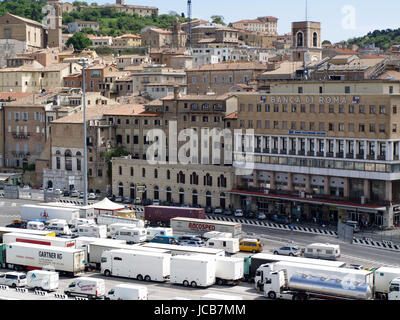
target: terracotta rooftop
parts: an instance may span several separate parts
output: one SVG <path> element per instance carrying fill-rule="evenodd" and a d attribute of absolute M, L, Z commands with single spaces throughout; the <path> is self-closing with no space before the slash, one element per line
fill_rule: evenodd
<path fill-rule="evenodd" d="M 109 116 L 158 116 L 162 114 L 158 113 L 146 112 L 144 106 L 139 104 L 125 104 L 108 111 L 104 112 L 104 115 Z"/>
<path fill-rule="evenodd" d="M 226 93 L 222 95 L 214 95 L 216 94 L 208 95 L 184 95 L 180 96 L 178 100 L 184 101 L 197 100 L 203 100 L 201 101 L 208 100 L 216 100 L 214 101 L 221 100 L 225 100 L 233 96 L 233 93 Z M 159 100 L 166 101 L 174 100 L 174 95 L 169 95 L 169 96 L 162 98 Z"/>
<path fill-rule="evenodd" d="M 238 112 L 234 112 L 230 114 L 225 117 L 224 119 L 230 120 L 237 119 L 238 117 Z"/>
<path fill-rule="evenodd" d="M 187 72 L 194 71 L 216 71 L 237 70 L 267 70 L 267 66 L 263 64 L 255 62 L 236 62 L 230 63 L 232 62 L 228 63 L 224 63 L 212 64 L 204 65 L 200 67 L 191 69 L 188 69 Z"/>

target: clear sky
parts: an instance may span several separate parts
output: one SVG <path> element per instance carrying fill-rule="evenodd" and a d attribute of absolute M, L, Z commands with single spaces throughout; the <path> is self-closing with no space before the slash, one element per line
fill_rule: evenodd
<path fill-rule="evenodd" d="M 369 32 L 378 29 L 395 29 L 400 28 L 400 0 L 394 0 L 308 0 L 308 20 L 313 21 L 319 21 L 322 25 L 322 38 L 335 42 L 348 39 L 357 36 L 362 36 Z M 291 31 L 291 22 L 305 20 L 306 12 L 306 0 L 192 0 L 192 17 L 210 20 L 211 15 L 222 15 L 226 23 L 232 22 L 244 19 L 252 19 L 261 16 L 274 16 L 278 18 L 278 33 L 283 34 Z M 180 14 L 187 11 L 187 0 L 126 0 L 127 4 L 154 6 L 158 7 L 161 14 L 174 11 Z M 101 0 L 93 1 L 89 0 L 88 3 L 95 2 L 102 4 L 115 2 L 111 0 Z"/>

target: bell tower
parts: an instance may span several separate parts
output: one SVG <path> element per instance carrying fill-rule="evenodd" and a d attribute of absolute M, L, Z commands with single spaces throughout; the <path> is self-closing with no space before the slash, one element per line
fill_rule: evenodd
<path fill-rule="evenodd" d="M 322 60 L 321 30 L 321 22 L 301 21 L 303 22 L 292 22 L 292 61 L 302 61 L 306 64 L 313 62 Z"/>
<path fill-rule="evenodd" d="M 46 24 L 48 28 L 47 37 L 47 46 L 50 48 L 62 48 L 62 15 L 61 0 L 48 0 L 45 7 L 47 11 L 47 16 L 45 17 L 46 21 Z"/>

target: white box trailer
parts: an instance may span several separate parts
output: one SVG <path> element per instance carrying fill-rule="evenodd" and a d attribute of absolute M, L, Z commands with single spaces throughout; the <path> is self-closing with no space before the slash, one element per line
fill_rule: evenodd
<path fill-rule="evenodd" d="M 161 249 L 170 251 L 172 255 L 193 255 L 202 254 L 214 256 L 225 256 L 225 251 L 221 249 L 217 249 L 204 247 L 196 247 L 192 246 L 178 245 L 159 243 L 150 242 L 148 243 L 143 243 L 139 245 L 144 248 L 148 248 Z"/>
<path fill-rule="evenodd" d="M 106 238 L 107 236 L 107 227 L 104 225 L 89 224 L 87 225 L 79 225 L 76 229 L 76 233 L 78 236 L 82 236 L 100 238 Z"/>
<path fill-rule="evenodd" d="M 146 241 L 146 229 L 144 228 L 121 228 L 114 234 L 112 238 L 115 239 L 125 240 L 129 244 L 141 243 Z"/>
<path fill-rule="evenodd" d="M 216 262 L 215 257 L 208 255 L 194 255 L 192 256 L 182 255 L 171 256 L 171 268 L 170 283 L 181 284 L 185 286 L 190 286 L 194 288 L 199 287 L 205 288 L 210 286 L 215 283 L 215 278 Z"/>
<path fill-rule="evenodd" d="M 24 243 L 29 243 L 43 245 L 59 247 L 71 248 L 75 248 L 75 239 L 69 239 L 57 237 L 52 237 L 33 235 L 24 234 L 16 233 L 8 233 L 3 235 L 3 243 L 7 244 L 15 242 Z"/>
<path fill-rule="evenodd" d="M 135 279 L 139 280 L 163 282 L 169 279 L 170 273 L 170 263 L 171 255 L 163 253 L 141 251 L 118 249 L 120 250 L 111 250 L 103 252 L 101 260 L 101 273 L 107 276 L 114 276 Z"/>
<path fill-rule="evenodd" d="M 386 298 L 389 292 L 390 284 L 391 281 L 396 278 L 400 277 L 400 268 L 386 267 L 380 267 L 375 270 L 374 271 L 374 283 L 375 295 L 378 299 L 382 299 Z"/>
<path fill-rule="evenodd" d="M 37 290 L 54 291 L 58 289 L 59 285 L 59 276 L 58 272 L 42 270 L 32 270 L 27 273 L 27 283 L 26 287 L 32 289 Z"/>
<path fill-rule="evenodd" d="M 80 218 L 89 219 L 93 219 L 95 216 L 95 211 L 93 207 L 89 205 L 87 206 L 81 206 L 73 204 L 73 203 L 50 202 L 48 203 L 41 203 L 38 205 L 43 206 L 58 207 L 67 208 L 78 209 L 80 214 Z"/>
<path fill-rule="evenodd" d="M 80 217 L 79 209 L 69 208 L 56 207 L 35 205 L 26 204 L 21 206 L 21 220 L 27 221 L 32 220 L 43 220 L 45 221 L 53 219 L 61 219 L 66 220 L 69 225 L 73 225 L 73 220 Z"/>
<path fill-rule="evenodd" d="M 209 239 L 206 243 L 206 247 L 211 248 L 220 249 L 225 251 L 231 254 L 234 254 L 240 251 L 239 246 L 239 239 L 237 238 L 211 238 L 213 239 Z"/>
<path fill-rule="evenodd" d="M 218 238 L 232 238 L 232 233 L 224 232 L 215 231 L 211 231 L 203 234 L 203 238 L 207 239 Z"/>
<path fill-rule="evenodd" d="M 84 271 L 85 269 L 85 257 L 84 250 L 80 249 L 55 247 L 26 243 L 14 243 L 6 244 L 6 262 L 9 267 L 13 267 L 15 269 L 49 268 L 54 268 L 54 270 L 69 274 L 76 275 Z"/>
<path fill-rule="evenodd" d="M 216 284 L 221 285 L 228 284 L 235 285 L 239 283 L 244 277 L 244 258 L 224 257 L 217 256 L 216 259 L 216 271 L 215 269 Z"/>
<path fill-rule="evenodd" d="M 131 218 L 117 216 L 103 215 L 99 215 L 96 220 L 97 224 L 103 224 L 108 226 L 109 225 L 118 223 L 125 224 L 132 224 L 136 226 L 137 227 L 144 227 L 145 225 L 144 220 Z"/>
<path fill-rule="evenodd" d="M 231 222 L 215 220 L 200 219 L 188 218 L 177 217 L 170 220 L 171 221 L 170 225 L 173 230 L 174 234 L 194 234 L 201 235 L 209 231 L 215 231 L 227 233 L 231 233 L 233 237 L 238 238 L 242 237 L 242 224 L 238 222 Z"/>
<path fill-rule="evenodd" d="M 170 251 L 161 249 L 145 248 L 135 245 L 122 244 L 118 243 L 111 243 L 109 239 L 106 241 L 100 241 L 87 244 L 89 245 L 87 250 L 88 254 L 88 265 L 97 269 L 100 269 L 101 265 L 101 259 L 103 252 L 110 250 L 122 249 L 129 250 L 142 251 L 162 253 L 166 253 L 170 254 Z"/>

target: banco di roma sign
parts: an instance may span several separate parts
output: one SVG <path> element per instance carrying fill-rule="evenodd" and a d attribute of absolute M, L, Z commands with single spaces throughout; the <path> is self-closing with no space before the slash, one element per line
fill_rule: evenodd
<path fill-rule="evenodd" d="M 260 96 L 260 102 L 266 103 L 279 104 L 347 104 L 347 98 L 344 96 L 288 96 Z"/>

